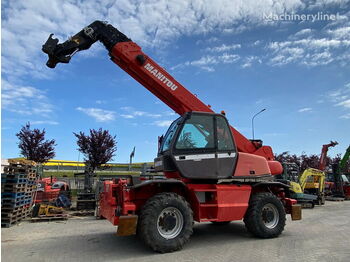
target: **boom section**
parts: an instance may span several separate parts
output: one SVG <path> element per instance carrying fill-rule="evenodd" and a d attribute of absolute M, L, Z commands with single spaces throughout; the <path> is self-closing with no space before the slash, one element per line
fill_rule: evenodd
<path fill-rule="evenodd" d="M 52 33 L 41 49 L 50 56 L 46 66 L 53 68 L 59 63 L 68 63 L 73 55 L 82 50 L 89 49 L 94 42 L 98 41 L 102 42 L 108 51 L 112 61 L 120 67 L 172 109 L 181 116 L 185 113 L 194 111 L 203 112 L 214 112 L 209 106 L 205 104 L 196 96 L 190 92 L 170 75 L 167 71 L 145 54 L 139 46 L 113 26 L 104 22 L 99 21 L 95 21 L 75 35 L 63 43 L 59 44 L 57 39 L 52 38 Z M 271 147 L 267 146 L 263 146 L 258 142 L 251 141 L 244 136 L 238 131 L 234 127 L 230 126 L 233 135 L 239 152 L 250 153 L 262 156 L 269 160 L 273 160 L 274 158 Z M 270 163 L 274 166 L 281 170 L 281 166 L 276 163 Z"/>

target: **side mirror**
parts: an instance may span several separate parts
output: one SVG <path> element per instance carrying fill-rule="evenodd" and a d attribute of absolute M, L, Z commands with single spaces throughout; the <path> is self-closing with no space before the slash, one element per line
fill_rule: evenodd
<path fill-rule="evenodd" d="M 164 138 L 164 135 L 160 135 L 162 136 L 158 136 L 158 153 L 159 151 L 161 146 Z"/>

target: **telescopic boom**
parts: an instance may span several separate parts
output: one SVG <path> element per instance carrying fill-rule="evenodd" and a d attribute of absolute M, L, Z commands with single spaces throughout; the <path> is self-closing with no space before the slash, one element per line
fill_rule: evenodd
<path fill-rule="evenodd" d="M 108 51 L 112 61 L 120 67 L 177 113 L 181 115 L 187 112 L 197 111 L 204 112 L 213 112 L 210 106 L 205 104 L 177 81 L 164 69 L 143 52 L 139 46 L 113 26 L 104 22 L 99 21 L 95 21 L 75 35 L 63 43 L 59 44 L 57 39 L 52 38 L 52 33 L 41 49 L 49 56 L 47 63 L 47 67 L 54 68 L 59 63 L 68 63 L 73 55 L 82 50 L 88 49 L 97 41 L 102 42 Z M 249 153 L 265 157 L 269 163 L 271 174 L 281 173 L 282 169 L 280 162 L 273 161 L 274 157 L 273 152 L 270 146 L 262 146 L 262 142 L 258 140 L 251 141 L 231 126 L 232 132 L 239 152 Z"/>

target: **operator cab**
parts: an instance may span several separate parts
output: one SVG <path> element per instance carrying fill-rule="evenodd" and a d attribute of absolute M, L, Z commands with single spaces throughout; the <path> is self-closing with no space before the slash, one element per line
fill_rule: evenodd
<path fill-rule="evenodd" d="M 223 115 L 212 113 L 190 112 L 185 114 L 173 122 L 160 142 L 158 156 L 155 160 L 155 167 L 156 171 L 171 172 L 177 172 L 183 177 L 191 179 L 220 179 L 232 177 L 237 160 L 237 152 L 232 133 L 227 120 Z"/>

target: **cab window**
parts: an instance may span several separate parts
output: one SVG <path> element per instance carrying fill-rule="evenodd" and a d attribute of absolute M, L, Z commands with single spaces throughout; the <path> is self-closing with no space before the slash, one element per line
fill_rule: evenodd
<path fill-rule="evenodd" d="M 228 125 L 226 121 L 223 117 L 216 117 L 217 134 L 217 138 L 218 150 L 221 151 L 233 151 L 234 149 L 234 145 L 232 136 Z"/>
<path fill-rule="evenodd" d="M 177 149 L 183 150 L 190 149 L 202 149 L 206 148 L 213 149 L 215 148 L 214 131 L 214 118 L 210 116 L 192 115 L 186 122 L 183 127 L 178 137 L 175 147 Z"/>
<path fill-rule="evenodd" d="M 180 117 L 179 119 L 175 120 L 171 125 L 166 133 L 164 138 L 162 144 L 160 152 L 163 152 L 169 149 L 170 145 L 178 127 L 179 126 L 178 123 L 180 121 Z"/>

